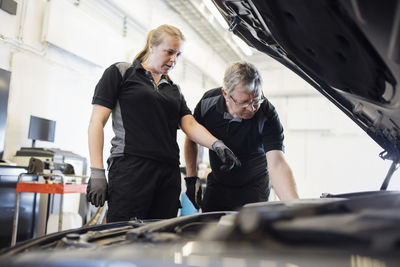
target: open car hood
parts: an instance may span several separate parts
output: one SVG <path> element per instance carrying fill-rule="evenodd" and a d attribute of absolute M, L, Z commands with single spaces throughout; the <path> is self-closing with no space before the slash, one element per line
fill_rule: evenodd
<path fill-rule="evenodd" d="M 356 123 L 384 149 L 380 157 L 398 162 L 400 154 L 400 95 L 399 91 L 400 71 L 400 2 L 395 0 L 382 1 L 332 0 L 242 0 L 212 0 L 230 26 L 230 30 L 241 38 L 249 45 L 277 60 L 300 76 L 331 101 Z"/>
<path fill-rule="evenodd" d="M 400 192 L 381 191 L 366 194 L 344 195 L 318 199 L 304 199 L 282 202 L 249 203 L 238 212 L 209 212 L 150 222 L 135 221 L 111 223 L 78 228 L 55 233 L 26 241 L 0 252 L 0 266 L 122 266 L 148 267 L 161 266 L 211 266 L 216 267 L 237 266 L 296 266 L 300 267 L 321 266 L 376 266 L 397 267 L 400 263 L 400 231 L 399 227 L 400 219 L 398 212 L 400 200 Z"/>

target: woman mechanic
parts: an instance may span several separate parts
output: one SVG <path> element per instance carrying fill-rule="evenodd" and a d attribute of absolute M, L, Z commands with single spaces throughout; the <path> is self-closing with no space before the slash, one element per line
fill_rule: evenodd
<path fill-rule="evenodd" d="M 179 166 L 179 149 L 176 141 L 177 129 L 181 128 L 191 140 L 215 151 L 223 163 L 226 171 L 241 163 L 224 143 L 213 136 L 202 126 L 195 121 L 178 86 L 172 82 L 168 74 L 175 65 L 182 52 L 184 37 L 179 29 L 170 25 L 162 25 L 149 32 L 144 49 L 137 55 L 132 63 L 116 63 L 107 68 L 96 86 L 92 102 L 93 106 L 88 132 L 91 173 L 87 189 L 87 199 L 96 207 L 103 206 L 106 199 L 108 200 L 107 222 L 124 221 L 132 219 L 159 219 L 176 217 L 179 206 L 179 197 L 181 190 L 181 178 Z M 103 162 L 104 126 L 112 113 L 112 125 L 115 136 L 111 141 L 112 145 L 111 152 L 108 162 L 108 185 Z"/>

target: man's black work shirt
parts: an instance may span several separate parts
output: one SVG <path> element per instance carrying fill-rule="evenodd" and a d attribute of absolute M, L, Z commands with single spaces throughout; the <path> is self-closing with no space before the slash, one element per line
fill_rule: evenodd
<path fill-rule="evenodd" d="M 283 139 L 284 139 L 283 128 L 273 105 L 267 100 L 262 103 L 259 109 L 253 117 L 247 120 L 239 118 L 234 118 L 227 112 L 225 100 L 220 87 L 206 92 L 203 97 L 197 105 L 194 112 L 194 116 L 197 121 L 204 126 L 216 137 L 221 140 L 232 150 L 242 163 L 242 167 L 236 167 L 230 172 L 222 173 L 219 169 L 221 162 L 215 152 L 210 150 L 210 162 L 213 174 L 218 182 L 228 185 L 234 186 L 238 186 L 246 184 L 257 179 L 265 179 L 267 172 L 266 152 L 273 150 L 284 150 Z"/>
<path fill-rule="evenodd" d="M 178 86 L 164 76 L 157 86 L 154 81 L 150 72 L 145 70 L 142 66 L 140 62 L 136 60 L 133 64 L 125 63 L 117 63 L 112 65 L 106 70 L 96 86 L 92 104 L 97 104 L 112 109 L 113 128 L 115 136 L 112 140 L 111 157 L 117 157 L 125 154 L 138 156 L 163 161 L 168 161 L 179 164 L 179 148 L 176 141 L 177 129 L 182 117 L 191 113 Z"/>

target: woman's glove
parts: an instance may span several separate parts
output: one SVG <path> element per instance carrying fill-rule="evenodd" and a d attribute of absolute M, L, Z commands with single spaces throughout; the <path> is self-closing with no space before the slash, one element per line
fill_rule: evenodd
<path fill-rule="evenodd" d="M 91 173 L 87 188 L 87 200 L 91 203 L 96 207 L 103 206 L 105 202 L 107 194 L 107 182 L 105 174 L 105 169 L 91 167 Z"/>
<path fill-rule="evenodd" d="M 194 177 L 185 177 L 186 187 L 186 194 L 196 209 L 200 209 L 201 205 L 202 197 L 202 190 L 200 180 L 200 178 L 196 176 L 192 176 Z"/>
<path fill-rule="evenodd" d="M 217 140 L 212 144 L 212 148 L 214 152 L 215 152 L 222 162 L 223 163 L 220 168 L 221 171 L 230 171 L 235 165 L 239 167 L 241 166 L 241 163 L 235 155 L 221 140 Z"/>

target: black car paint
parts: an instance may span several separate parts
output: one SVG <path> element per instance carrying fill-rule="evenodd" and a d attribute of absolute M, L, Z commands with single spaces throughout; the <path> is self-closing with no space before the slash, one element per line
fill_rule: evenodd
<path fill-rule="evenodd" d="M 400 6 L 399 1 L 391 0 L 382 2 L 368 0 L 364 1 L 314 0 L 302 1 L 280 0 L 259 0 L 237 1 L 213 0 L 230 26 L 230 30 L 243 39 L 246 43 L 280 62 L 308 82 L 346 114 L 384 149 L 382 157 L 398 162 L 400 158 L 400 115 L 397 111 L 399 99 L 398 84 L 400 77 L 400 43 L 399 22 Z"/>

